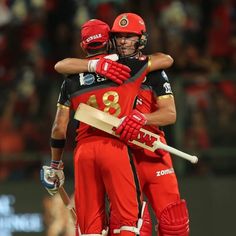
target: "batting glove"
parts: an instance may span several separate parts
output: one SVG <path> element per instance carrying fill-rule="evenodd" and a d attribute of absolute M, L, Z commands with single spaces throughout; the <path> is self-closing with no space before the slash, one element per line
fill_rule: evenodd
<path fill-rule="evenodd" d="M 136 139 L 138 136 L 140 129 L 146 124 L 147 120 L 145 116 L 137 110 L 133 110 L 129 115 L 124 118 L 123 119 L 121 123 L 116 130 L 115 134 L 120 135 L 120 139 L 125 142 L 128 142 Z"/>
<path fill-rule="evenodd" d="M 49 193 L 49 194 L 53 196 L 54 195 L 58 192 L 58 190 L 64 183 L 65 178 L 63 170 L 63 164 L 61 161 L 57 163 L 55 162 L 57 161 L 52 161 L 51 166 L 43 166 L 40 172 L 40 179 L 42 184 L 46 189 Z"/>
<path fill-rule="evenodd" d="M 124 65 L 117 62 L 115 61 L 118 60 L 118 56 L 115 54 L 114 54 L 106 57 L 94 60 L 89 60 L 88 65 L 88 71 L 90 72 L 94 72 L 111 80 L 116 83 L 120 85 L 124 83 L 129 77 L 130 79 L 130 71 L 131 71 L 129 67 Z"/>

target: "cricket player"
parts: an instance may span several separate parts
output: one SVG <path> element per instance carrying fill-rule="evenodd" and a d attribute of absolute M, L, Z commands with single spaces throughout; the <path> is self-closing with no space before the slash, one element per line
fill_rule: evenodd
<path fill-rule="evenodd" d="M 138 173 L 142 191 L 143 191 L 152 207 L 158 220 L 158 236 L 168 236 L 172 235 L 179 236 L 189 236 L 189 219 L 188 212 L 185 200 L 181 200 L 177 180 L 172 163 L 170 154 L 162 150 L 156 151 L 154 154 L 148 150 L 133 148 L 134 159 Z M 166 143 L 164 133 L 159 127 L 175 123 L 176 117 L 176 112 L 174 98 L 168 77 L 163 70 L 153 72 L 149 73 L 146 80 L 142 85 L 136 103 L 135 109 L 146 117 L 145 128 L 161 136 L 161 142 Z M 125 13 L 118 16 L 115 20 L 111 31 L 115 41 L 118 53 L 123 56 L 130 57 L 129 56 L 142 58 L 143 56 L 140 51 L 143 47 L 143 40 L 146 41 L 146 30 L 144 24 L 143 28 L 137 27 L 137 22 L 143 21 L 138 15 L 130 13 Z M 130 46 L 126 39 L 134 34 L 139 35 L 140 41 L 136 47 L 136 51 L 130 54 Z M 129 133 L 129 128 L 125 128 L 130 121 L 130 117 L 126 117 L 127 121 L 125 119 L 116 133 L 124 136 L 123 140 L 127 141 L 126 133 Z M 150 220 L 145 221 L 145 216 L 144 219 L 143 227 L 140 235 L 145 236 L 151 235 Z M 112 225 L 115 220 L 111 219 L 111 228 L 118 228 Z"/>
<path fill-rule="evenodd" d="M 132 152 L 135 157 L 134 161 L 136 166 L 141 184 L 141 188 L 147 197 L 155 213 L 158 220 L 158 235 L 163 236 L 175 235 L 178 236 L 185 236 L 189 235 L 189 219 L 187 207 L 185 200 L 181 200 L 177 180 L 169 153 L 162 150 L 157 151 L 155 154 L 149 151 L 132 146 Z M 159 127 L 175 123 L 176 118 L 176 114 L 174 98 L 168 77 L 163 70 L 153 72 L 149 73 L 141 88 L 135 104 L 135 109 L 131 116 L 127 116 L 117 130 L 117 134 L 120 134 L 122 140 L 128 143 L 131 139 L 135 139 L 139 133 L 139 129 L 144 126 L 141 122 L 134 128 L 132 115 L 136 114 L 145 117 L 145 128 L 160 135 L 162 142 L 166 143 L 164 133 Z M 123 58 L 132 57 L 137 57 L 141 59 L 146 57 L 139 51 L 144 48 L 147 40 L 146 29 L 144 22 L 140 16 L 130 13 L 125 13 L 118 16 L 114 22 L 111 32 L 118 52 Z M 151 235 L 151 223 L 146 207 L 143 217 L 143 224 L 140 233 L 141 236 L 146 236 Z M 67 63 L 60 64 L 58 68 L 62 73 L 71 73 L 70 70 L 79 70 L 68 59 Z M 113 215 L 113 210 L 112 208 L 110 220 L 110 235 L 119 227 L 116 223 L 117 221 Z"/>
<path fill-rule="evenodd" d="M 109 42 L 109 26 L 103 22 L 98 20 L 90 20 L 82 26 L 81 33 L 82 42 L 81 46 L 88 54 L 88 73 L 73 74 L 66 79 L 63 83 L 58 101 L 58 106 L 51 134 L 51 153 L 52 155 L 51 166 L 43 166 L 41 173 L 41 181 L 50 194 L 55 194 L 59 187 L 63 185 L 64 181 L 63 164 L 61 160 L 65 143 L 67 127 L 69 119 L 70 110 L 75 111 L 80 103 L 85 103 L 121 118 L 131 114 L 133 105 L 141 84 L 149 70 L 157 69 L 155 62 L 156 55 L 150 60 L 154 61 L 150 66 L 149 58 L 128 58 L 120 59 L 119 62 L 133 69 L 129 70 L 126 66 L 115 64 L 104 58 L 106 55 Z M 118 139 L 81 122 L 77 130 L 77 145 L 74 151 L 75 197 L 75 204 L 77 215 L 77 224 L 76 235 L 106 235 L 105 202 L 104 200 L 106 192 L 112 205 L 113 216 L 119 231 L 117 235 L 126 236 L 130 236 L 139 234 L 139 225 L 141 213 L 141 193 L 133 161 L 126 144 Z M 116 81 L 107 80 L 106 75 L 110 75 L 107 69 L 114 68 L 128 72 L 122 76 L 121 80 L 124 80 L 121 85 L 117 85 Z M 137 121 L 134 119 L 133 123 L 140 123 L 140 118 L 145 118 L 142 114 Z M 102 72 L 103 76 L 93 73 L 98 70 Z M 125 80 L 127 73 L 130 74 L 130 78 Z"/>

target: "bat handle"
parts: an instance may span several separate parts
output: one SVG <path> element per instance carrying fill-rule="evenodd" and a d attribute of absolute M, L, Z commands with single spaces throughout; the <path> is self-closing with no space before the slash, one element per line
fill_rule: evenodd
<path fill-rule="evenodd" d="M 69 209 L 74 222 L 75 224 L 76 220 L 77 216 L 76 217 L 76 212 L 74 208 L 71 204 L 71 201 L 67 193 L 64 188 L 65 187 L 60 187 L 58 190 L 61 198 L 65 206 Z"/>
<path fill-rule="evenodd" d="M 188 154 L 179 150 L 169 146 L 159 141 L 156 141 L 154 145 L 156 149 L 162 149 L 171 153 L 180 157 L 189 161 L 194 164 L 196 164 L 198 161 L 198 157 L 193 155 Z"/>

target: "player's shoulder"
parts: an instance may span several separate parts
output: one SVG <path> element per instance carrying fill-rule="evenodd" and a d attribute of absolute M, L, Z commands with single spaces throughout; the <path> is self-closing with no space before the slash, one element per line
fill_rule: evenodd
<path fill-rule="evenodd" d="M 149 73 L 146 77 L 143 83 L 150 86 L 159 87 L 166 83 L 170 83 L 169 79 L 166 73 L 163 69 L 159 69 L 161 70 L 158 70 L 150 72 Z"/>
<path fill-rule="evenodd" d="M 119 58 L 119 62 L 124 63 L 133 63 L 131 62 L 136 63 L 147 63 L 149 59 L 148 56 L 142 55 L 142 56 L 126 57 L 121 57 Z"/>
<path fill-rule="evenodd" d="M 148 57 L 143 58 L 131 57 L 123 57 L 123 58 L 121 57 L 118 62 L 123 64 L 127 66 L 131 69 L 131 75 L 134 75 L 140 71 L 145 70 L 148 66 Z"/>
<path fill-rule="evenodd" d="M 147 77 L 150 78 L 154 78 L 152 77 L 159 78 L 165 78 L 166 79 L 167 78 L 168 80 L 168 77 L 166 73 L 163 69 L 159 69 L 159 70 L 152 71 L 148 73 Z"/>

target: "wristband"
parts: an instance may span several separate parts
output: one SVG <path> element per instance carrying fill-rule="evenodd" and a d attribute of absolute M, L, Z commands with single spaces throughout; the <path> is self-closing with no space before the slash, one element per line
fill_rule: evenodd
<path fill-rule="evenodd" d="M 96 60 L 89 60 L 88 63 L 88 72 L 95 72 L 96 71 L 96 67 L 98 62 L 98 60 L 94 59 Z"/>
<path fill-rule="evenodd" d="M 64 139 L 55 139 L 51 137 L 50 142 L 50 146 L 53 148 L 64 148 L 66 140 Z"/>
<path fill-rule="evenodd" d="M 50 166 L 54 169 L 58 169 L 61 162 L 62 161 L 52 160 Z"/>

